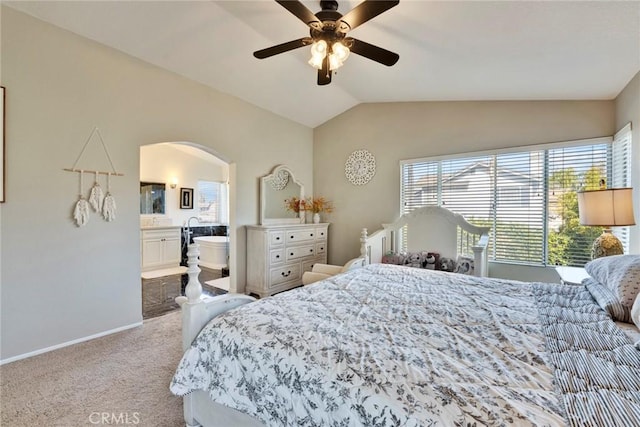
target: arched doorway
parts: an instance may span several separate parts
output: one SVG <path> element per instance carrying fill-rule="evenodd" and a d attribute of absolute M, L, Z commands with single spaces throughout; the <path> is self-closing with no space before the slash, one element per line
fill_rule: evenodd
<path fill-rule="evenodd" d="M 235 282 L 233 249 L 235 240 L 234 223 L 234 210 L 231 202 L 234 198 L 235 166 L 213 149 L 193 142 L 178 141 L 151 144 L 140 147 L 140 172 L 141 194 L 140 204 L 141 234 L 141 275 L 144 318 L 155 317 L 177 308 L 173 298 L 183 293 L 188 279 L 186 275 L 187 247 L 195 238 L 200 247 L 201 253 L 199 265 L 202 271 L 199 276 L 205 294 L 216 295 L 235 290 Z"/>

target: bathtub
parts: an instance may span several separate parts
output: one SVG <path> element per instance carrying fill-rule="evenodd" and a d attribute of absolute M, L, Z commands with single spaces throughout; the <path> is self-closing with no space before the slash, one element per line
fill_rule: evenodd
<path fill-rule="evenodd" d="M 201 236 L 192 238 L 199 246 L 200 254 L 200 258 L 199 266 L 200 266 L 212 269 L 221 269 L 227 266 L 227 237 L 223 236 Z"/>

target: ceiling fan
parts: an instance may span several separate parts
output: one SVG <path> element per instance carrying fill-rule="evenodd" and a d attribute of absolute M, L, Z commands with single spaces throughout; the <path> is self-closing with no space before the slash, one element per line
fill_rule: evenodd
<path fill-rule="evenodd" d="M 334 0 L 320 0 L 321 11 L 314 14 L 298 0 L 275 0 L 282 6 L 310 27 L 310 36 L 287 42 L 254 52 L 254 56 L 260 60 L 305 46 L 311 45 L 312 58 L 308 63 L 318 70 L 317 85 L 328 85 L 331 81 L 332 72 L 341 66 L 351 52 L 388 66 L 394 65 L 400 59 L 398 54 L 351 37 L 346 37 L 347 33 L 398 4 L 399 0 L 388 1 L 376 0 L 365 0 L 343 16 L 337 11 L 338 3 Z"/>

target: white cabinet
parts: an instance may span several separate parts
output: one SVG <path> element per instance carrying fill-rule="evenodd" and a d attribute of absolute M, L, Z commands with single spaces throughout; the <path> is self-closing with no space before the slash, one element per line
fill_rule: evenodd
<path fill-rule="evenodd" d="M 314 263 L 327 263 L 328 223 L 306 224 L 258 226 L 247 226 L 247 279 L 246 292 L 256 294 L 263 297 L 301 285 L 302 274 L 306 271 L 310 271 Z"/>
<path fill-rule="evenodd" d="M 146 271 L 164 268 L 170 268 L 179 266 L 181 259 L 181 242 L 180 227 L 172 227 L 168 228 L 143 229 L 141 232 L 141 249 L 142 271 Z"/>

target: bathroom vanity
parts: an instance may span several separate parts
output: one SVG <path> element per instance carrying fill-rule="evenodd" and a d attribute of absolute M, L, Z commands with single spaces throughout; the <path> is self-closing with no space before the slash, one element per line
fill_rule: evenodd
<path fill-rule="evenodd" d="M 141 228 L 141 270 L 146 271 L 177 267 L 180 265 L 181 257 L 181 227 L 177 226 L 153 226 Z"/>

